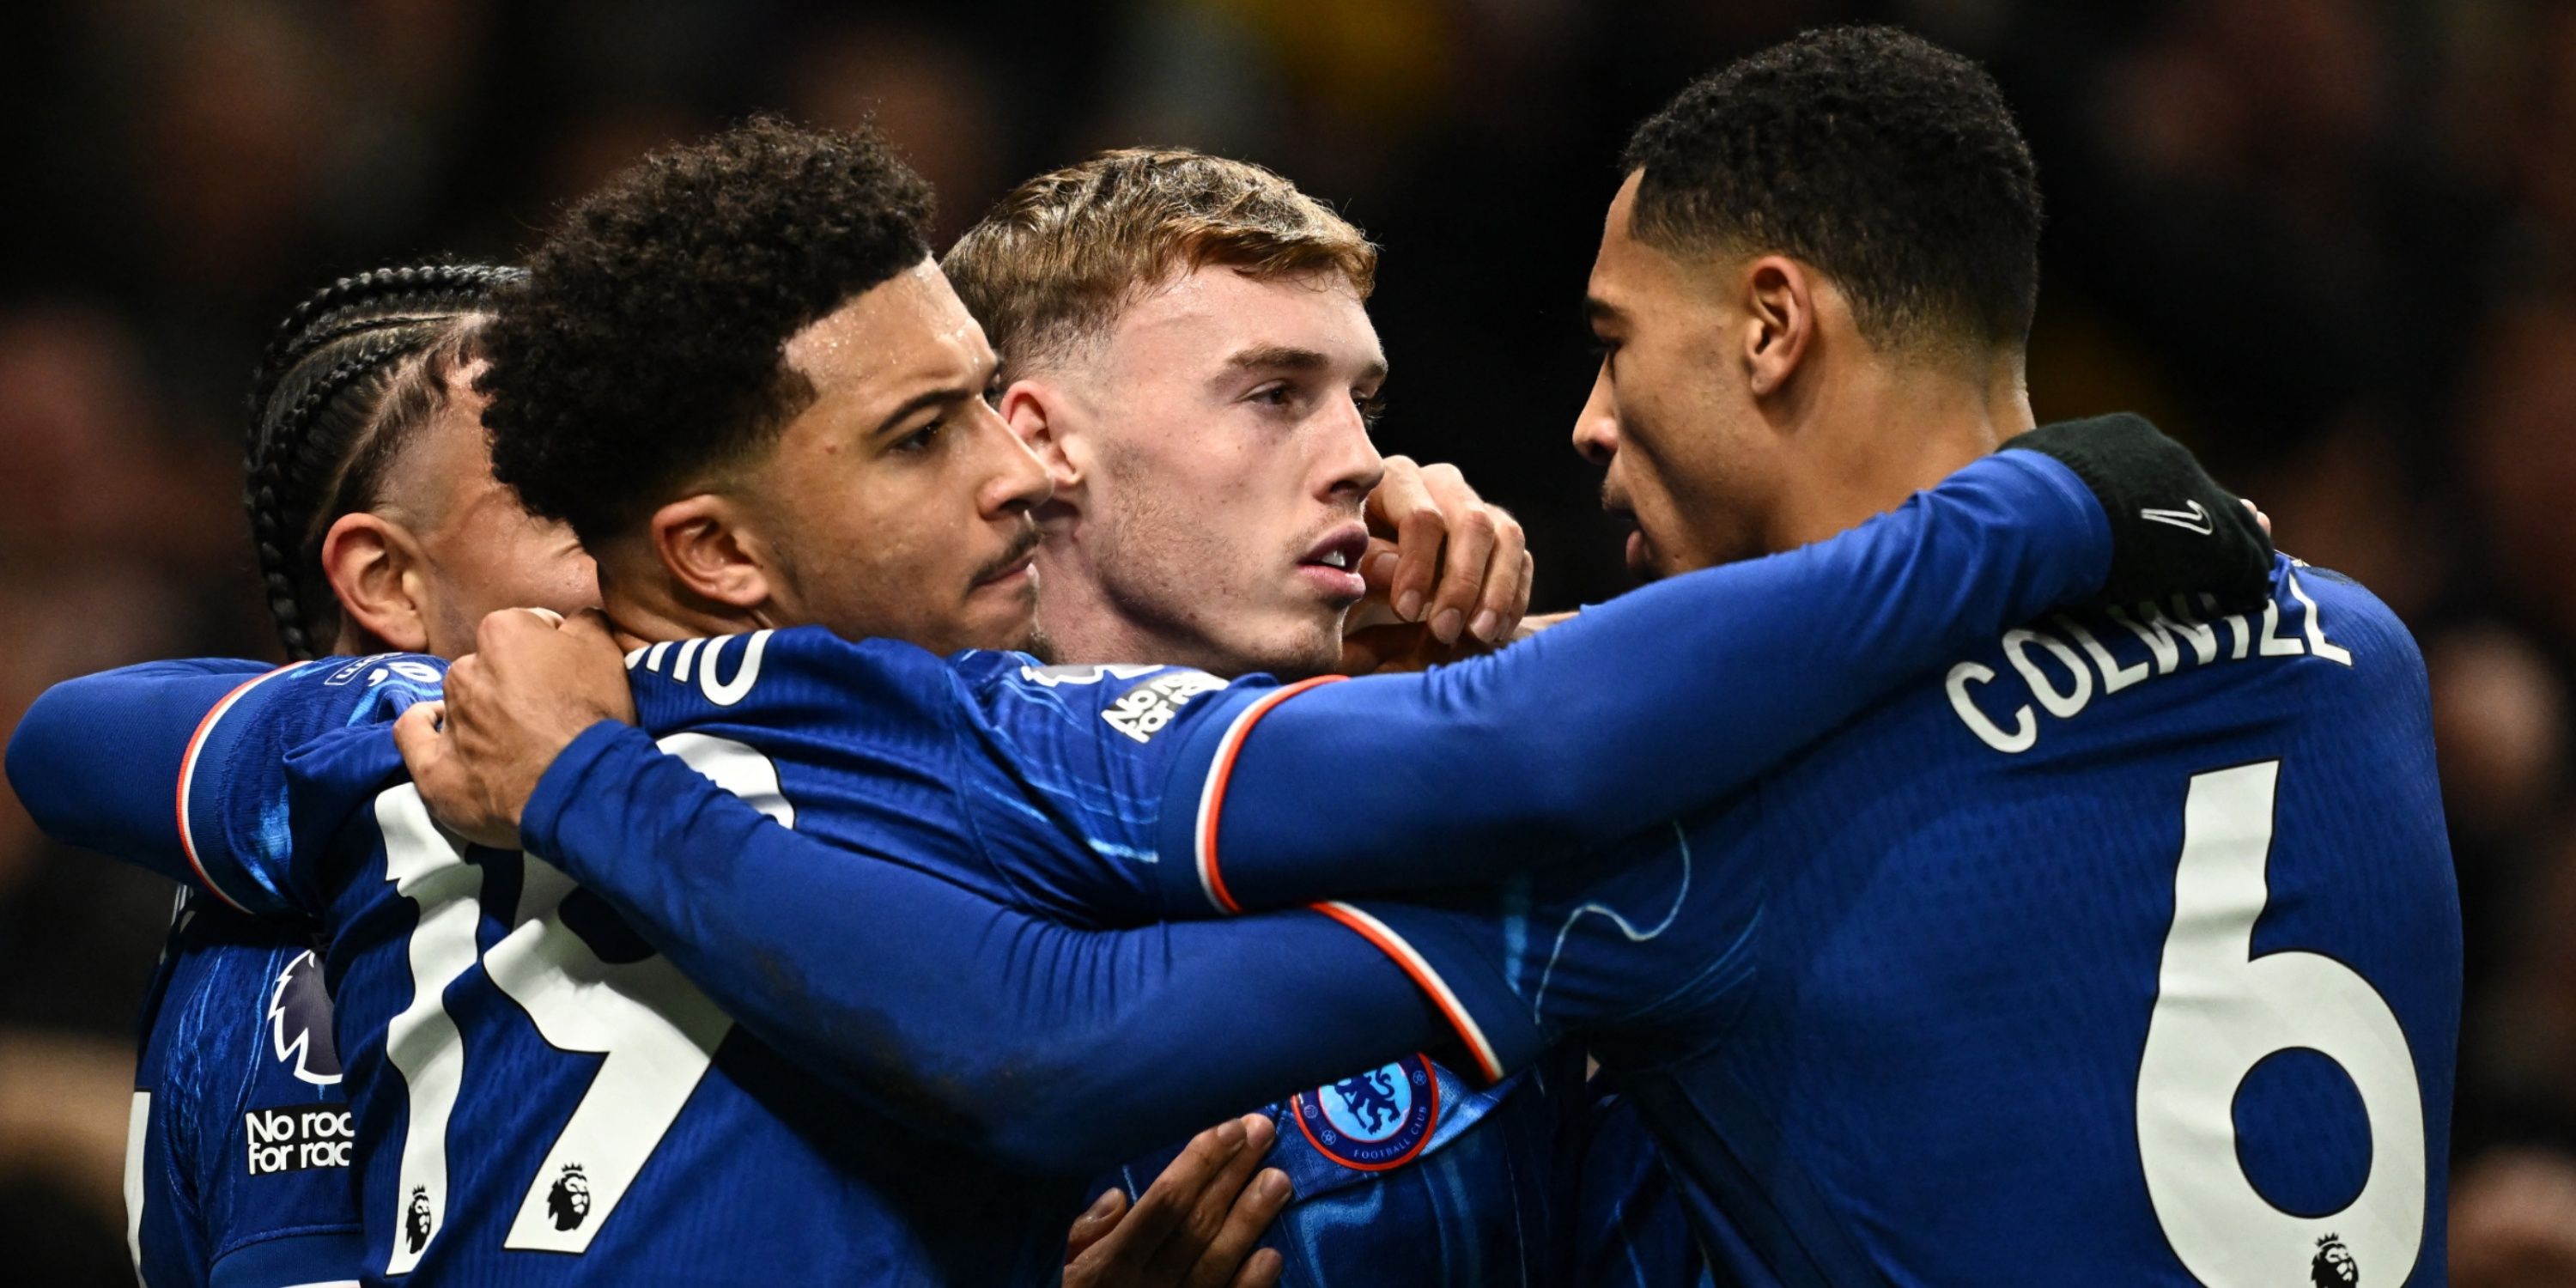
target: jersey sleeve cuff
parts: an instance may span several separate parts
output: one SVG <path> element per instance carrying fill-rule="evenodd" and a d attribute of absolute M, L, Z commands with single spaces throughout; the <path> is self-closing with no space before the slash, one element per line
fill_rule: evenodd
<path fill-rule="evenodd" d="M 1233 687 L 1207 701 L 1210 707 L 1197 716 L 1168 772 L 1157 827 L 1156 895 L 1165 917 L 1195 919 L 1238 914 L 1244 909 L 1227 883 L 1218 848 L 1219 828 L 1233 767 L 1247 734 L 1277 705 L 1299 693 L 1347 677 L 1321 676 L 1274 688 Z"/>
<path fill-rule="evenodd" d="M 663 754 L 642 729 L 604 718 L 584 730 L 551 761 L 521 812 L 521 844 L 526 851 L 557 860 L 564 853 L 559 841 L 566 817 L 582 798 L 587 785 L 598 773 L 621 777 L 621 769 L 630 774 L 637 755 L 658 757 Z"/>
<path fill-rule="evenodd" d="M 1314 909 L 1359 935 L 1402 969 L 1453 1031 L 1465 1052 L 1467 1065 L 1489 1086 L 1534 1060 L 1549 1047 L 1551 1041 L 1529 1006 L 1494 968 L 1492 952 L 1479 946 L 1490 933 L 1490 921 L 1467 914 L 1409 904 L 1375 901 L 1362 904 L 1336 901 L 1314 904 Z"/>
<path fill-rule="evenodd" d="M 334 1288 L 338 1285 L 357 1285 L 367 1258 L 363 1234 L 357 1226 L 318 1228 L 252 1242 L 222 1255 L 213 1262 L 206 1281 L 209 1288 Z"/>

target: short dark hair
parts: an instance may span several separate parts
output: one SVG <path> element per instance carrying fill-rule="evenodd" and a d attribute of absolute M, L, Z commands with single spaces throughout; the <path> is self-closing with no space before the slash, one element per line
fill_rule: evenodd
<path fill-rule="evenodd" d="M 700 142 L 655 153 L 572 206 L 529 261 L 527 281 L 504 294 L 483 339 L 492 364 L 481 380 L 496 472 L 535 514 L 564 520 L 588 544 L 640 521 L 676 487 L 761 445 L 814 395 L 782 357 L 786 340 L 843 303 L 928 258 L 929 187 L 875 135 L 808 129 L 766 116 Z"/>
<path fill-rule="evenodd" d="M 2023 346 L 2036 304 L 2041 203 L 2033 160 L 1996 83 L 1973 62 L 1909 33 L 1879 25 L 1817 30 L 1745 57 L 1695 82 L 1636 130 L 1622 156 L 1622 173 L 1643 172 L 1632 212 L 1631 235 L 1672 252 L 1785 253 L 1816 266 L 1848 294 L 1863 335 L 1880 347 Z"/>
<path fill-rule="evenodd" d="M 516 270 L 476 264 L 432 264 L 374 270 L 342 278 L 299 304 L 279 327 L 253 377 L 248 407 L 245 502 L 268 603 L 283 646 L 295 659 L 314 657 L 339 629 L 339 606 L 321 566 L 320 543 L 338 517 L 373 507 L 389 461 L 444 402 L 446 373 L 466 358 L 470 319 L 487 308 L 494 291 L 517 275 Z"/>

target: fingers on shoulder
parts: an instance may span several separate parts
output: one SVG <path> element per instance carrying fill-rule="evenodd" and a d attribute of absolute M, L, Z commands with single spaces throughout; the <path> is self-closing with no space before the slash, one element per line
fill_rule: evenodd
<path fill-rule="evenodd" d="M 567 626 L 567 618 L 553 610 L 540 607 L 513 607 L 488 612 L 477 625 L 476 636 L 478 648 L 487 650 L 501 641 L 518 638 L 534 633 L 548 633 L 563 629 Z"/>
<path fill-rule="evenodd" d="M 437 771 L 445 760 L 441 727 L 444 711 L 444 702 L 425 702 L 413 705 L 395 720 L 392 732 L 397 749 L 415 780 Z"/>

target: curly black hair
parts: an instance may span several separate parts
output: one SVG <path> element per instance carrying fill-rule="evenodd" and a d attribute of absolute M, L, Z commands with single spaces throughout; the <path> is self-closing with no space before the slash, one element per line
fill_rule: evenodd
<path fill-rule="evenodd" d="M 482 341 L 492 364 L 481 380 L 496 472 L 537 515 L 563 519 L 590 545 L 639 523 L 676 488 L 759 447 L 814 394 L 784 362 L 783 345 L 801 329 L 928 257 L 929 187 L 875 135 L 808 129 L 766 116 L 698 143 L 657 152 L 571 207 L 530 260 L 527 281 L 505 293 Z"/>
<path fill-rule="evenodd" d="M 1787 253 L 1827 273 L 1850 297 L 1862 334 L 1879 347 L 2018 348 L 2026 342 L 2037 294 L 2041 202 L 2033 160 L 1997 85 L 1977 64 L 1904 31 L 1880 25 L 1815 30 L 1737 61 L 1693 83 L 1635 131 L 1622 156 L 1622 174 L 1643 171 L 1632 214 L 1631 235 L 1671 252 Z"/>
<path fill-rule="evenodd" d="M 338 630 L 339 607 L 320 566 L 320 544 L 334 520 L 372 505 L 385 467 L 436 402 L 437 381 L 413 382 L 424 396 L 401 398 L 405 365 L 460 337 L 460 320 L 487 309 L 493 292 L 518 274 L 512 269 L 473 264 L 431 264 L 373 270 L 342 278 L 300 303 L 281 324 L 254 373 L 248 403 L 244 501 L 271 614 L 289 656 L 313 658 Z"/>

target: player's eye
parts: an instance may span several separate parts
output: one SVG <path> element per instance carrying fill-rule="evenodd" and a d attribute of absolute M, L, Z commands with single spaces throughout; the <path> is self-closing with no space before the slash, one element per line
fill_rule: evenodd
<path fill-rule="evenodd" d="M 1373 431 L 1385 413 L 1386 397 L 1378 391 L 1355 395 L 1353 400 L 1365 427 Z"/>
<path fill-rule="evenodd" d="M 1248 401 L 1275 407 L 1285 407 L 1291 405 L 1295 397 L 1295 392 L 1291 386 L 1284 382 L 1261 386 L 1246 396 Z"/>
<path fill-rule="evenodd" d="M 946 427 L 946 418 L 942 417 L 931 421 L 897 440 L 891 450 L 898 453 L 915 454 L 926 452 L 934 446 Z"/>

